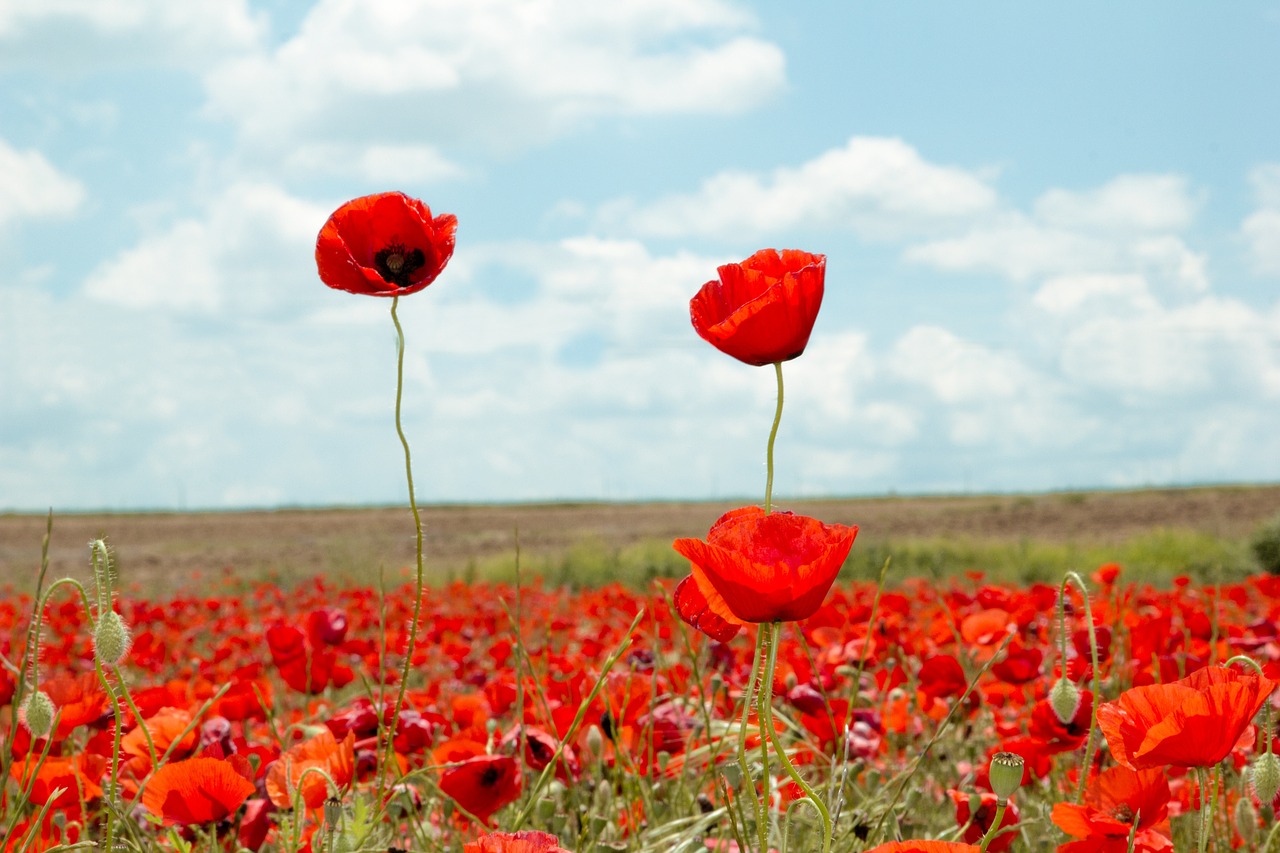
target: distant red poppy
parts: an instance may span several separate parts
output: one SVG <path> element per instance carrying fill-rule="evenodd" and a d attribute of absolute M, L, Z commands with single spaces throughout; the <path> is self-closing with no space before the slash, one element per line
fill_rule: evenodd
<path fill-rule="evenodd" d="M 556 836 L 544 832 L 527 830 L 514 833 L 495 832 L 481 836 L 473 842 L 465 844 L 462 853 L 570 853 L 565 848 L 561 847 Z"/>
<path fill-rule="evenodd" d="M 723 620 L 757 623 L 804 620 L 820 608 L 858 533 L 857 526 L 829 525 L 815 519 L 786 512 L 765 513 L 760 507 L 752 506 L 732 510 L 719 518 L 711 528 L 706 541 L 688 538 L 675 540 L 673 548 L 692 562 L 692 577 L 710 609 Z"/>
<path fill-rule="evenodd" d="M 868 853 L 979 853 L 980 847 L 966 843 L 925 840 L 908 840 L 904 841 L 887 842 L 865 852 Z"/>
<path fill-rule="evenodd" d="M 487 823 L 491 816 L 505 806 L 518 798 L 521 788 L 520 765 L 514 757 L 503 755 L 481 755 L 466 759 L 444 771 L 440 776 L 439 788 L 470 814 Z"/>
<path fill-rule="evenodd" d="M 1138 771 L 1116 765 L 1090 781 L 1085 793 L 1085 803 L 1081 805 L 1064 802 L 1057 803 L 1052 810 L 1052 822 L 1064 832 L 1078 840 L 1062 845 L 1058 849 L 1067 853 L 1106 853 L 1128 850 L 1128 838 L 1137 819 L 1133 850 L 1137 853 L 1159 853 L 1173 850 L 1168 819 L 1168 805 L 1171 795 L 1165 771 L 1154 768 Z"/>
<path fill-rule="evenodd" d="M 804 351 L 821 304 L 824 290 L 825 256 L 796 250 L 763 249 L 743 262 L 719 266 L 719 280 L 707 282 L 691 300 L 690 312 L 693 325 L 699 335 L 721 351 L 743 362 L 758 366 L 795 359 Z"/>
<path fill-rule="evenodd" d="M 201 824 L 219 821 L 236 811 L 255 790 L 255 786 L 226 761 L 212 758 L 197 757 L 192 759 L 166 764 L 159 768 L 151 778 L 143 795 L 143 805 L 166 825 L 179 825 Z"/>
<path fill-rule="evenodd" d="M 419 291 L 433 282 L 448 262 L 454 250 L 457 218 L 449 213 L 434 217 L 427 205 L 400 192 L 387 192 L 353 199 L 334 212 L 319 233 L 315 254 L 320 278 L 328 286 L 353 293 L 380 296 L 396 296 Z"/>
<path fill-rule="evenodd" d="M 1268 679 L 1222 667 L 1206 667 L 1177 682 L 1136 687 L 1126 691 L 1116 700 L 1098 706 L 1097 721 L 1117 762 L 1134 770 L 1164 766 L 1205 767 L 1218 763 L 1230 753 L 1276 684 Z"/>

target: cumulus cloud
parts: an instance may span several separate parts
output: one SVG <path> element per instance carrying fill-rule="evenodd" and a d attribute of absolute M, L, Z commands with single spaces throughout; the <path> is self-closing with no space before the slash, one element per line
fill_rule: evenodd
<path fill-rule="evenodd" d="M 1280 162 L 1258 166 L 1252 171 L 1250 178 L 1258 201 L 1258 209 L 1243 222 L 1241 232 L 1249 251 L 1254 268 L 1257 272 L 1270 275 L 1280 275 Z"/>
<path fill-rule="evenodd" d="M 85 189 L 78 180 L 61 172 L 46 159 L 42 153 L 33 149 L 17 150 L 0 138 L 0 227 L 20 219 L 65 216 L 75 212 L 85 200 Z"/>
<path fill-rule="evenodd" d="M 1083 191 L 1073 191 L 1057 188 L 1045 192 L 1033 205 L 1037 219 L 1048 226 L 1093 231 L 1179 231 L 1189 226 L 1195 214 L 1196 203 L 1190 194 L 1186 179 L 1181 175 L 1122 175 L 1095 189 Z"/>
<path fill-rule="evenodd" d="M 265 32 L 265 17 L 251 12 L 246 0 L 42 0 L 38 2 L 0 2 L 0 67 L 31 66 L 58 72 L 87 72 L 107 64 L 148 64 L 199 69 L 220 57 L 253 48 Z"/>
<path fill-rule="evenodd" d="M 735 113 L 753 106 L 779 92 L 785 78 L 783 54 L 775 45 L 751 34 L 755 22 L 747 12 L 724 0 L 630 0 L 592 5 L 570 0 L 534 0 L 514 5 L 504 0 L 401 2 L 397 0 L 318 0 L 295 36 L 274 50 L 229 61 L 206 76 L 210 112 L 234 121 L 243 138 L 259 149 L 279 150 L 301 136 L 333 143 L 374 141 L 397 145 L 425 139 L 435 146 L 478 144 L 507 150 L 544 140 L 595 116 L 695 113 Z"/>
<path fill-rule="evenodd" d="M 848 229 L 874 236 L 915 233 L 992 210 L 997 199 L 993 190 L 975 174 L 957 167 L 937 165 L 924 159 L 913 147 L 896 138 L 852 137 L 844 147 L 827 151 L 795 167 L 781 167 L 768 174 L 728 171 L 711 176 L 693 193 L 668 196 L 642 205 L 627 201 L 612 202 L 599 213 L 603 222 L 653 236 L 701 235 L 732 238 L 745 234 L 760 235 L 804 227 Z"/>

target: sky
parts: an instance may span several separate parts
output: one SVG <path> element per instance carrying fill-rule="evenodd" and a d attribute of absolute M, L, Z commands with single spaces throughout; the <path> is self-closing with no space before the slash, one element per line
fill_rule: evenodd
<path fill-rule="evenodd" d="M 326 289 L 315 276 L 314 238 L 331 211 L 354 196 L 399 189 L 459 218 L 456 254 L 437 282 L 399 304 L 407 341 L 403 414 L 420 502 L 724 498 L 762 495 L 766 443 L 776 395 L 772 369 L 742 365 L 705 344 L 690 327 L 687 302 L 718 268 L 771 246 L 827 254 L 826 297 L 806 353 L 785 365 L 786 405 L 778 438 L 775 495 L 788 497 L 1117 488 L 1280 479 L 1280 2 L 780 3 L 722 0 L 0 0 L 0 511 L 180 509 L 401 503 L 405 495 L 403 455 L 394 430 L 395 341 L 389 302 Z"/>

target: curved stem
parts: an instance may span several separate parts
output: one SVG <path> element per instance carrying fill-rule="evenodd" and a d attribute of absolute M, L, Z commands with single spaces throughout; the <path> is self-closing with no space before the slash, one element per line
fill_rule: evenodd
<path fill-rule="evenodd" d="M 784 399 L 784 390 L 782 368 L 781 362 L 775 362 L 774 365 L 777 383 L 777 401 L 775 414 L 767 445 L 767 477 L 764 509 L 767 515 L 772 511 L 772 496 L 774 473 L 774 446 L 782 414 Z"/>
<path fill-rule="evenodd" d="M 423 528 L 416 500 L 413 479 L 410 447 L 403 429 L 401 416 L 402 408 L 405 342 L 403 330 L 397 315 L 398 296 L 392 299 L 391 316 L 397 335 L 397 374 L 395 404 L 395 428 L 404 452 L 406 477 L 410 506 L 414 520 L 416 539 L 416 553 L 415 593 L 406 650 L 401 669 L 399 687 L 392 717 L 387 725 L 386 744 L 384 755 L 383 772 L 379 774 L 379 801 L 381 801 L 386 772 L 393 762 L 394 740 L 400 714 L 404 704 L 409 673 L 415 649 L 420 617 L 424 583 Z"/>
<path fill-rule="evenodd" d="M 1087 736 L 1085 757 L 1081 770 L 1076 796 L 1076 804 L 1083 803 L 1085 791 L 1093 760 L 1096 745 L 1097 715 L 1100 698 L 1100 676 L 1096 630 L 1092 616 L 1088 590 L 1079 574 L 1070 570 L 1064 576 L 1060 590 L 1060 598 L 1065 596 L 1068 581 L 1074 582 L 1081 593 L 1090 642 L 1092 677 L 1092 700 L 1090 728 Z"/>
<path fill-rule="evenodd" d="M 777 649 L 781 634 L 781 623 L 776 622 L 769 625 L 761 626 L 761 630 L 767 630 L 771 632 L 765 675 L 765 688 L 761 695 L 760 714 L 762 725 L 770 740 L 783 768 L 800 789 L 804 792 L 806 798 L 819 813 L 823 826 L 823 840 L 822 853 L 829 853 L 833 836 L 832 822 L 828 809 L 791 763 L 783 746 L 777 736 L 773 723 L 771 696 Z"/>
<path fill-rule="evenodd" d="M 1000 831 L 1002 822 L 1007 806 L 1007 800 L 997 800 L 997 807 L 992 824 L 981 840 L 979 847 L 979 853 L 986 853 L 988 847 L 991 842 Z"/>

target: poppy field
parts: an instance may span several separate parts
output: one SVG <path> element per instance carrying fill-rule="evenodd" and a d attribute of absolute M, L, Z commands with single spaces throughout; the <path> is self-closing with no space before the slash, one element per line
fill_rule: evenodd
<path fill-rule="evenodd" d="M 395 429 L 404 457 L 415 552 L 408 582 L 338 584 L 318 577 L 289 587 L 237 579 L 157 597 L 130 591 L 105 540 L 88 543 L 89 582 L 48 576 L 48 553 L 58 522 L 49 515 L 41 568 L 30 591 L 0 599 L 0 774 L 4 853 L 64 850 L 535 853 L 646 851 L 953 853 L 1280 850 L 1274 817 L 1280 788 L 1272 709 L 1280 668 L 1280 576 L 1205 585 L 1183 577 L 1157 589 L 1112 562 L 1068 572 L 1053 583 L 997 583 L 979 571 L 955 572 L 944 580 L 896 579 L 887 560 L 875 581 L 838 580 L 859 544 L 859 527 L 774 506 L 774 450 L 783 423 L 785 362 L 803 355 L 822 302 L 826 258 L 810 252 L 766 249 L 719 270 L 689 301 L 693 331 L 725 355 L 774 375 L 778 405 L 767 435 L 762 503 L 729 509 L 701 536 L 674 539 L 688 574 L 641 585 L 559 586 L 537 579 L 427 585 L 423 514 L 416 501 L 410 445 L 400 423 L 405 338 L 395 306 L 440 276 L 453 252 L 458 221 L 400 193 L 381 193 L 344 204 L 320 230 L 315 259 L 323 283 L 360 296 L 389 297 L 398 343 Z"/>

